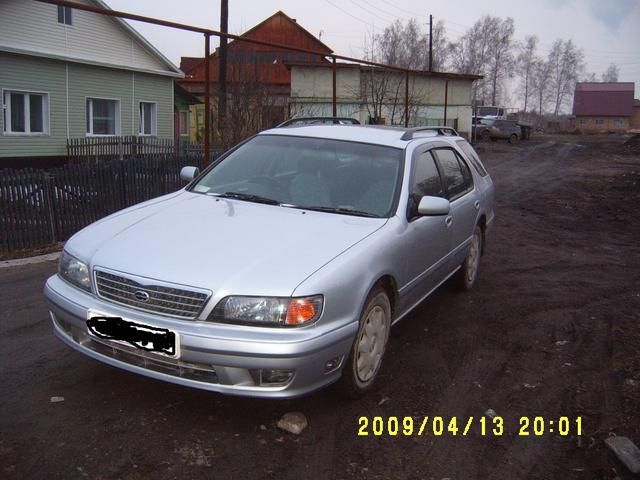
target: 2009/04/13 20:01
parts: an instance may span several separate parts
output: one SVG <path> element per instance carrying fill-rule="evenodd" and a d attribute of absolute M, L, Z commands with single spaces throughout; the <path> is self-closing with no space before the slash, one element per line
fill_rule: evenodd
<path fill-rule="evenodd" d="M 438 416 L 432 417 L 425 416 L 420 419 L 408 416 L 402 417 L 389 416 L 386 419 L 380 416 L 371 417 L 361 416 L 358 420 L 358 436 L 384 436 L 416 436 L 431 435 L 435 436 L 479 434 L 483 436 L 500 436 L 511 433 L 505 429 L 504 417 L 497 416 L 490 418 L 484 416 L 477 418 L 471 416 L 465 419 L 456 417 L 446 418 Z M 575 435 L 579 436 L 583 435 L 582 418 L 578 417 L 572 420 L 568 417 L 560 417 L 556 419 L 547 419 L 538 416 L 534 417 L 521 416 L 518 420 L 517 436 L 542 436 L 546 434 L 557 434 L 561 436 Z"/>

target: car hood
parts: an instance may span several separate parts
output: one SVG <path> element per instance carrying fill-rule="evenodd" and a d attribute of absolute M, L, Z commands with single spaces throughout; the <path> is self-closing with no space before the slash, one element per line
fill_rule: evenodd
<path fill-rule="evenodd" d="M 387 220 L 308 211 L 221 198 L 183 191 L 132 207 L 109 217 L 86 228 L 70 239 L 66 247 L 68 252 L 90 262 L 92 267 L 101 267 L 149 278 L 209 289 L 222 293 L 262 295 L 290 295 L 301 282 L 318 269 L 353 245 L 383 226 Z"/>

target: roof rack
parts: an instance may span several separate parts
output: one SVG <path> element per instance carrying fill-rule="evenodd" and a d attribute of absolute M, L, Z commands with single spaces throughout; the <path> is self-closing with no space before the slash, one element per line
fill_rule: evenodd
<path fill-rule="evenodd" d="M 347 117 L 294 117 L 283 122 L 276 127 L 277 128 L 293 126 L 312 125 L 360 125 L 359 121 L 355 119 Z"/>
<path fill-rule="evenodd" d="M 417 127 L 406 129 L 404 133 L 401 138 L 401 140 L 411 140 L 414 138 L 414 134 L 424 131 L 433 131 L 437 132 L 437 135 L 444 136 L 459 136 L 458 132 L 454 128 L 445 126 L 420 126 L 422 127 Z"/>

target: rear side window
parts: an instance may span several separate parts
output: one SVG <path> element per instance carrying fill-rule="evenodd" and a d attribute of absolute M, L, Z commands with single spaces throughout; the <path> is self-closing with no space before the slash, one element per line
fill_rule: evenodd
<path fill-rule="evenodd" d="M 488 174 L 481 161 L 479 157 L 471 145 L 467 141 L 463 140 L 456 141 L 456 143 L 462 150 L 470 161 L 477 172 L 483 177 L 487 176 Z"/>
<path fill-rule="evenodd" d="M 439 163 L 444 180 L 446 184 L 447 192 L 451 200 L 469 191 L 473 186 L 471 174 L 464 161 L 462 161 L 454 151 L 450 149 L 438 149 L 434 151 Z"/>

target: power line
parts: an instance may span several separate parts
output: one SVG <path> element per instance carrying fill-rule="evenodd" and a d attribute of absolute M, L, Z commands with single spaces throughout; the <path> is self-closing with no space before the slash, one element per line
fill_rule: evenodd
<path fill-rule="evenodd" d="M 374 5 L 366 0 L 362 0 L 362 2 L 379 11 L 387 15 L 389 15 L 395 19 L 398 18 L 402 18 L 395 14 L 381 8 L 379 8 Z M 352 4 L 356 0 L 351 0 Z M 373 15 L 373 12 L 369 12 L 372 13 Z"/>
<path fill-rule="evenodd" d="M 409 15 L 423 17 L 428 19 L 428 15 L 427 15 L 420 13 L 410 11 L 403 8 L 397 5 L 394 5 L 394 9 L 395 8 L 409 14 Z"/>
<path fill-rule="evenodd" d="M 345 14 L 354 19 L 366 25 L 372 27 L 375 31 L 375 25 L 369 23 L 362 19 L 351 14 L 334 3 L 330 0 L 324 0 L 328 3 Z"/>
<path fill-rule="evenodd" d="M 351 4 L 352 2 L 356 7 L 360 8 L 369 14 L 374 16 L 374 17 L 378 18 L 384 22 L 388 22 L 390 20 L 389 19 L 381 17 L 380 15 L 367 9 L 361 5 L 355 2 L 355 0 L 351 0 Z"/>

